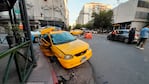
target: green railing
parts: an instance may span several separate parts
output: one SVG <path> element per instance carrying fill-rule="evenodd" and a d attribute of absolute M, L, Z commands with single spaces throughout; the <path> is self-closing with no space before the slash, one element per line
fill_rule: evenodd
<path fill-rule="evenodd" d="M 2 80 L 2 84 L 8 84 L 8 79 L 10 72 L 10 68 L 13 63 L 12 62 L 14 61 L 16 69 L 20 84 L 24 84 L 27 80 L 34 66 L 35 64 L 36 66 L 34 59 L 33 61 L 31 54 L 32 56 L 31 51 L 31 43 L 32 42 L 29 41 L 25 42 L 19 45 L 8 50 L 1 53 L 0 54 L 0 62 L 1 60 L 2 59 L 8 56 L 9 56 L 9 59 L 7 65 L 5 69 L 4 75 Z"/>

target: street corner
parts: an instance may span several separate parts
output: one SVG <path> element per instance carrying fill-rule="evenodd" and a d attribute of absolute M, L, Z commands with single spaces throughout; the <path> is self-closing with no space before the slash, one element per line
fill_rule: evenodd
<path fill-rule="evenodd" d="M 79 66 L 69 69 L 66 69 L 64 68 L 57 62 L 52 63 L 52 66 L 56 74 L 57 78 L 59 82 L 59 83 L 70 84 L 95 84 L 93 73 L 92 67 L 91 66 L 89 62 L 88 61 L 84 63 Z"/>

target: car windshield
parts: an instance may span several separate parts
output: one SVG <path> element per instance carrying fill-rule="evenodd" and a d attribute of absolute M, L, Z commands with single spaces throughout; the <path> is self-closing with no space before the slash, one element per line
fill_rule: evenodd
<path fill-rule="evenodd" d="M 64 33 L 51 34 L 51 39 L 52 37 L 53 44 L 60 44 L 70 42 L 75 40 L 76 38 L 69 33 L 67 32 L 62 32 Z"/>
<path fill-rule="evenodd" d="M 128 31 L 119 31 L 119 34 L 128 34 L 130 32 Z"/>

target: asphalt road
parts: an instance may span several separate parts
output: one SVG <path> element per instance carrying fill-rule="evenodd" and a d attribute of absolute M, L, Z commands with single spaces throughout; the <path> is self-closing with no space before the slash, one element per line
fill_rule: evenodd
<path fill-rule="evenodd" d="M 110 41 L 106 39 L 106 35 L 95 35 L 94 34 L 93 39 L 82 39 L 85 41 L 89 43 L 93 51 L 93 55 L 91 59 L 90 58 L 90 63 L 92 64 L 94 71 L 95 76 L 97 83 L 98 84 L 149 84 L 149 40 L 145 46 L 145 50 L 136 49 L 135 44 L 126 44 L 121 42 L 111 41 Z"/>

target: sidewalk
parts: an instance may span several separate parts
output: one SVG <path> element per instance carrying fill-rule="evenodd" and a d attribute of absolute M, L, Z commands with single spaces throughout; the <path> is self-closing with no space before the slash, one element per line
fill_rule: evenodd
<path fill-rule="evenodd" d="M 50 64 L 48 58 L 44 56 L 40 50 L 38 45 L 36 45 L 32 47 L 34 47 L 34 52 L 35 56 L 37 59 L 37 65 L 33 70 L 30 75 L 26 84 L 57 84 L 58 81 L 57 80 L 56 75 L 53 68 L 52 67 L 51 62 Z M 7 83 L 10 84 L 19 84 L 19 81 L 18 76 L 16 70 L 16 66 L 15 68 L 14 60 L 11 65 L 10 70 L 9 77 Z M 0 84 L 2 83 L 2 78 L 3 78 L 6 67 L 9 57 L 9 56 L 6 57 L 0 60 Z M 0 44 L 0 51 L 4 51 L 8 49 L 8 46 L 6 45 Z"/>
<path fill-rule="evenodd" d="M 34 50 L 35 52 L 34 53 L 36 58 L 37 56 L 37 65 L 33 70 L 28 80 L 27 84 L 56 84 L 57 83 L 57 79 L 54 71 L 52 67 L 51 62 L 50 64 L 48 58 L 43 55 L 38 46 L 34 46 Z"/>

